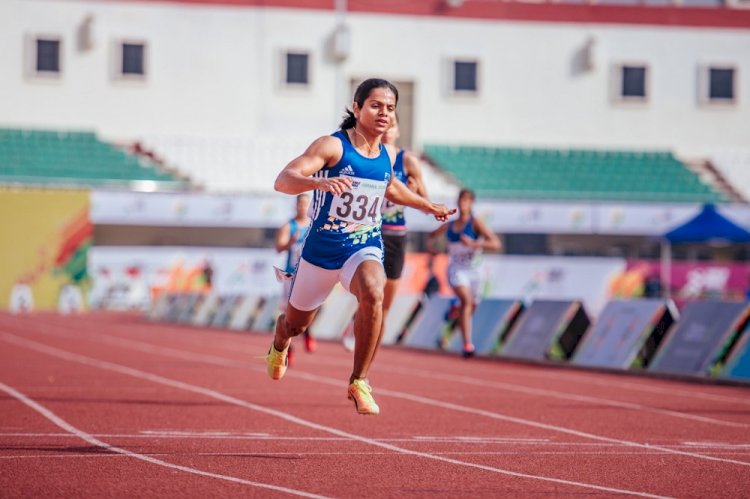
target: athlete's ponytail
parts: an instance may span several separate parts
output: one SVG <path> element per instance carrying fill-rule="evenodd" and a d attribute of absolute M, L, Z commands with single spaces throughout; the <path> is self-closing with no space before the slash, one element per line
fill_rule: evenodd
<path fill-rule="evenodd" d="M 392 83 L 384 79 L 372 78 L 364 81 L 358 86 L 355 92 L 353 101 L 360 108 L 364 105 L 364 101 L 368 98 L 372 90 L 376 88 L 387 88 L 394 94 L 396 103 L 398 103 L 398 90 Z M 342 130 L 346 130 L 354 127 L 357 121 L 352 110 L 345 108 L 345 113 L 339 128 Z"/>

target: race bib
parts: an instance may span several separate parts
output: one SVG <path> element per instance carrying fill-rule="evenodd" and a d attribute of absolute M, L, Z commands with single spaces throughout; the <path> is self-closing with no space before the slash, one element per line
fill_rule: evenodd
<path fill-rule="evenodd" d="M 387 185 L 385 181 L 379 181 L 352 177 L 352 188 L 338 196 L 333 197 L 329 212 L 329 216 L 348 222 L 366 225 L 378 225 L 381 221 L 381 206 Z"/>
<path fill-rule="evenodd" d="M 460 243 L 453 243 L 449 245 L 449 255 L 451 262 L 458 265 L 465 266 L 472 266 L 477 262 L 478 250 L 466 246 Z"/>

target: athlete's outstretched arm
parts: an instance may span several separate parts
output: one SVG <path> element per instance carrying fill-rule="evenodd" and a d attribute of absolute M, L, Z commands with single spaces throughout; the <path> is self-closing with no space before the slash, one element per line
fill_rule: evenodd
<path fill-rule="evenodd" d="M 408 187 L 396 178 L 392 178 L 386 190 L 385 197 L 395 203 L 411 207 L 432 215 L 439 221 L 445 221 L 447 217 L 456 212 L 456 208 L 450 209 L 439 203 L 434 203 L 427 199 L 422 197 L 408 189 Z"/>
<path fill-rule="evenodd" d="M 452 222 L 446 222 L 441 225 L 436 229 L 429 233 L 425 242 L 425 244 L 429 252 L 434 253 L 438 253 L 435 247 L 438 237 L 442 236 L 448 229 L 451 223 Z"/>
<path fill-rule="evenodd" d="M 290 162 L 278 175 L 274 185 L 275 190 L 284 193 L 294 195 L 316 189 L 338 195 L 351 188 L 351 179 L 345 176 L 330 178 L 316 178 L 310 177 L 326 166 L 333 165 L 338 162 L 343 153 L 343 148 L 339 140 L 331 136 L 324 136 L 315 140 L 304 153 Z"/>
<path fill-rule="evenodd" d="M 482 238 L 478 240 L 474 240 L 470 238 L 463 239 L 466 236 L 462 236 L 462 240 L 468 245 L 487 250 L 500 250 L 502 245 L 500 240 L 495 233 L 492 232 L 482 220 L 476 218 L 473 220 L 475 232 Z"/>

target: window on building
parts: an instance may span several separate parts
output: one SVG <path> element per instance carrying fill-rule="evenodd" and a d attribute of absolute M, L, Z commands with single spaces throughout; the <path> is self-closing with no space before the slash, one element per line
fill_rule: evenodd
<path fill-rule="evenodd" d="M 735 96 L 734 79 L 735 81 L 735 70 L 732 68 L 717 68 L 709 67 L 708 84 L 709 82 L 708 96 L 709 100 L 734 100 Z"/>
<path fill-rule="evenodd" d="M 614 102 L 619 103 L 644 103 L 648 101 L 649 95 L 649 69 L 648 65 L 639 63 L 621 63 L 613 66 L 611 85 L 611 90 Z"/>
<path fill-rule="evenodd" d="M 61 59 L 60 55 L 61 43 L 59 39 L 41 38 L 35 39 L 35 63 L 34 68 L 36 73 L 60 73 L 61 69 Z"/>
<path fill-rule="evenodd" d="M 478 64 L 476 61 L 456 60 L 453 63 L 453 91 L 459 93 L 478 93 Z"/>
<path fill-rule="evenodd" d="M 285 56 L 285 77 L 284 82 L 288 85 L 308 85 L 310 81 L 309 70 L 309 54 L 302 52 L 287 52 Z"/>
<path fill-rule="evenodd" d="M 622 87 L 621 97 L 626 98 L 645 99 L 647 96 L 646 80 L 647 68 L 644 66 L 622 66 Z"/>
<path fill-rule="evenodd" d="M 145 76 L 145 45 L 141 43 L 128 43 L 126 42 L 121 44 L 121 74 L 124 76 L 132 76 L 141 77 Z"/>

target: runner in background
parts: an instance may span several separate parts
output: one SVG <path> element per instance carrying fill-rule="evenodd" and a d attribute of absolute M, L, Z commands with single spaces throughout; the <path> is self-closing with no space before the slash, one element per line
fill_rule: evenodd
<path fill-rule="evenodd" d="M 404 216 L 405 206 L 385 200 L 383 206 L 381 231 L 383 239 L 384 253 L 384 266 L 386 277 L 383 302 L 383 322 L 380 340 L 382 340 L 389 311 L 398 288 L 404 267 L 407 239 L 406 221 Z M 412 154 L 401 147 L 397 153 L 393 168 L 393 175 L 421 197 L 427 198 L 427 192 L 424 183 L 418 159 Z M 400 136 L 397 114 L 393 125 L 383 137 L 382 143 L 394 146 Z M 350 351 L 354 350 L 353 319 L 342 334 L 342 342 L 346 350 Z"/>
<path fill-rule="evenodd" d="M 304 241 L 310 226 L 310 219 L 307 214 L 311 197 L 306 192 L 296 196 L 296 209 L 295 216 L 277 230 L 275 241 L 276 252 L 287 252 L 286 264 L 284 269 L 287 274 L 294 274 L 298 265 L 302 252 Z M 292 284 L 292 280 L 284 280 L 283 289 L 279 306 L 279 314 L 283 313 L 287 306 Z M 305 350 L 312 353 L 316 348 L 316 342 L 307 329 L 304 334 Z M 289 363 L 293 362 L 293 354 L 290 347 L 289 358 Z"/>
<path fill-rule="evenodd" d="M 468 357 L 474 356 L 474 346 L 472 340 L 472 315 L 480 297 L 481 276 L 479 271 L 482 250 L 498 250 L 502 247 L 499 238 L 479 219 L 473 216 L 472 210 L 475 199 L 473 191 L 466 189 L 461 189 L 458 198 L 459 217 L 455 220 L 446 222 L 428 236 L 428 244 L 433 245 L 437 237 L 445 234 L 447 238 L 449 263 L 447 270 L 448 281 L 458 299 L 457 324 L 463 333 L 463 356 Z M 448 337 L 442 337 L 440 346 L 444 347 L 447 343 Z"/>

